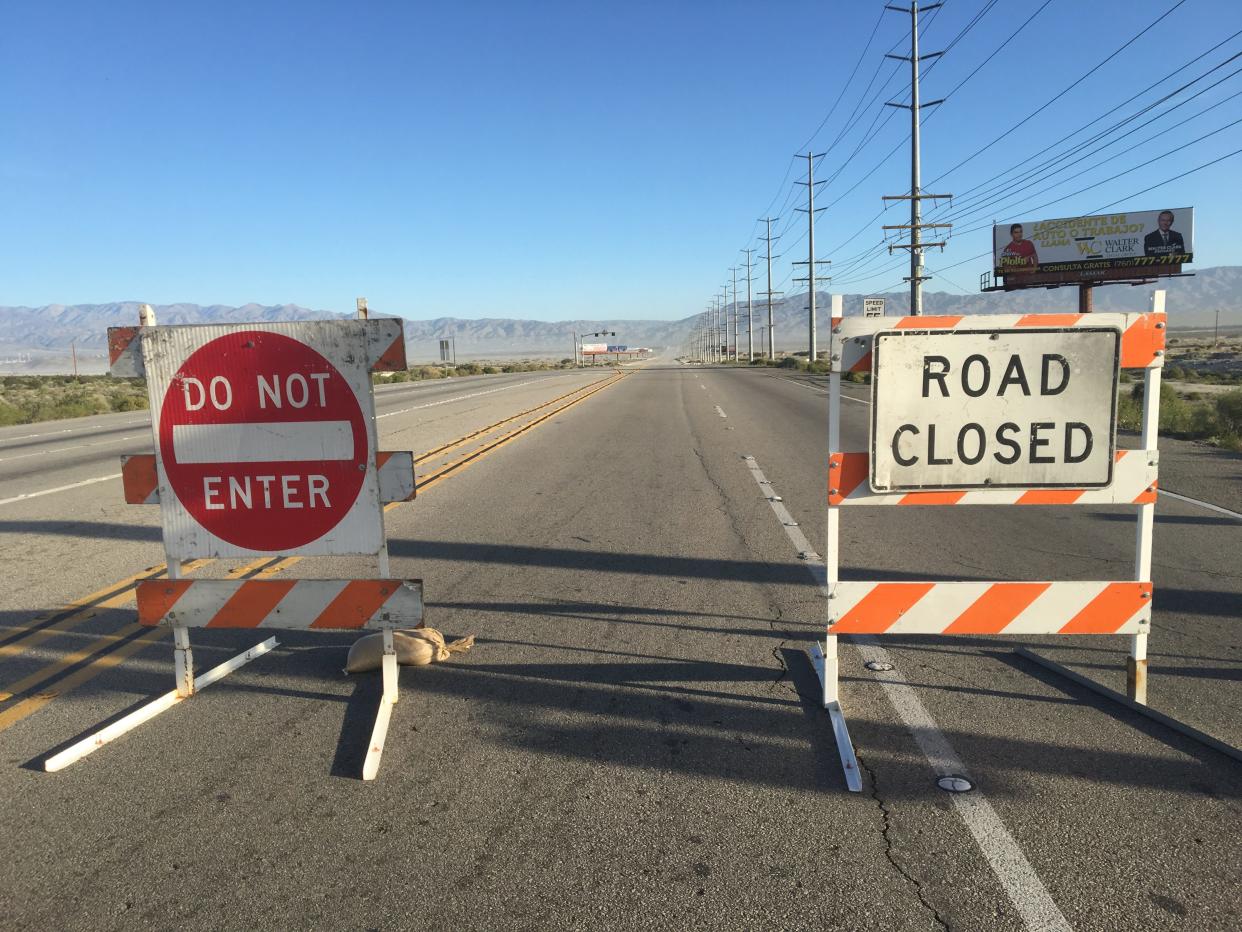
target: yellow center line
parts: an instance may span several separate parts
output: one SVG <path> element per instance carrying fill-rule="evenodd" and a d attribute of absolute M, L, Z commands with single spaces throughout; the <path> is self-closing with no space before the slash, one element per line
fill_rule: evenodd
<path fill-rule="evenodd" d="M 68 604 L 65 608 L 43 616 L 22 632 L 0 644 L 0 660 L 25 652 L 52 637 L 70 631 L 84 621 L 97 615 L 104 610 L 121 607 L 133 600 L 136 584 L 145 580 L 166 577 L 166 564 L 144 571 Z M 213 561 L 204 559 L 192 561 L 183 566 L 183 573 L 191 573 Z M 8 696 L 0 693 L 0 701 Z M 11 690 L 10 695 L 18 691 Z"/>
<path fill-rule="evenodd" d="M 5 702 L 32 689 L 39 684 L 54 678 L 92 656 L 107 655 L 110 648 L 144 630 L 143 625 L 127 624 L 116 632 L 98 636 L 89 644 L 67 654 L 38 670 L 0 690 L 0 702 Z M 230 571 L 229 576 L 233 578 L 250 575 L 272 559 L 264 557 Z M 119 607 L 135 599 L 135 592 L 130 590 L 101 603 L 100 607 Z M 23 642 L 19 649 L 27 649 L 35 643 L 63 630 L 43 629 L 30 638 Z M 163 578 L 164 574 L 159 574 L 158 578 Z"/>
<path fill-rule="evenodd" d="M 37 711 L 57 697 L 63 695 L 108 669 L 112 668 L 149 645 L 163 634 L 163 630 L 156 628 L 142 633 L 126 643 L 59 681 L 47 690 L 28 697 L 10 708 L 0 711 L 0 733 Z"/>
<path fill-rule="evenodd" d="M 115 633 L 99 637 L 93 644 L 75 651 L 0 691 L 0 703 L 60 674 L 94 655 L 96 659 L 43 690 L 0 712 L 0 732 L 19 722 L 51 701 L 128 658 L 164 635 L 168 629 L 160 626 L 143 631 L 142 625 L 130 624 Z M 424 454 L 424 458 L 452 449 L 484 433 L 574 395 L 578 396 L 477 450 L 464 455 L 419 485 L 420 492 L 465 469 L 560 413 L 626 378 L 630 373 L 620 373 L 585 386 L 585 393 L 580 389 L 506 419 L 436 451 Z M 144 579 L 164 577 L 167 565 L 144 571 L 69 605 L 86 604 L 101 595 L 113 592 L 117 594 L 90 607 L 94 609 L 118 607 L 134 599 L 136 583 Z M 300 562 L 301 556 L 277 558 L 264 557 L 230 571 L 228 577 L 268 578 Z M 16 653 L 66 628 L 50 626 L 30 633 L 12 652 Z M 199 568 L 215 561 L 206 559 L 186 564 L 185 569 Z M 79 623 L 83 618 L 73 615 L 56 624 Z M 384 507 L 385 513 L 403 503 L 393 502 Z"/>

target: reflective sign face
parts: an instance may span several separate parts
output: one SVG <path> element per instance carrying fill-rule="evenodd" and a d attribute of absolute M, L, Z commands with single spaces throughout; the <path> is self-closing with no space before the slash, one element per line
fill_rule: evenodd
<path fill-rule="evenodd" d="M 152 412 L 165 543 L 174 558 L 268 554 L 376 553 L 382 541 L 375 459 L 373 408 L 365 328 L 351 321 L 155 328 L 143 338 L 143 353 L 154 402 Z"/>
<path fill-rule="evenodd" d="M 1110 485 L 1114 461 L 1115 415 L 1120 339 L 1117 329 L 1076 327 L 1068 329 L 1020 329 L 999 331 L 905 330 L 877 333 L 874 343 L 871 442 L 871 488 L 876 491 L 988 488 L 1101 488 Z"/>

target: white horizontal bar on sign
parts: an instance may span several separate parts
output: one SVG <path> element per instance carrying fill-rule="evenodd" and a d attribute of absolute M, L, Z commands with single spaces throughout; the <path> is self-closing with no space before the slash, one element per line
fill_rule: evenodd
<path fill-rule="evenodd" d="M 1156 450 L 1117 450 L 1112 485 L 1101 489 L 980 489 L 873 493 L 869 484 L 870 457 L 867 452 L 831 453 L 829 459 L 828 489 L 830 506 L 952 505 L 1142 505 L 1156 502 L 1159 454 Z"/>
<path fill-rule="evenodd" d="M 1147 630 L 1151 619 L 1152 582 L 1073 581 L 971 582 L 890 582 L 846 581 L 829 585 L 829 634 L 955 634 L 959 635 L 1040 634 L 1132 634 Z"/>
<path fill-rule="evenodd" d="M 186 424 L 173 426 L 173 446 L 177 463 L 188 464 L 350 460 L 354 455 L 354 440 L 351 424 L 347 421 L 308 421 L 304 422 L 262 422 L 219 424 Z"/>

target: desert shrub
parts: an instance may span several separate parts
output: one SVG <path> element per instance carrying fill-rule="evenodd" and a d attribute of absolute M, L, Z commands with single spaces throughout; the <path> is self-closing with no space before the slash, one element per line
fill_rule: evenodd
<path fill-rule="evenodd" d="M 804 364 L 795 357 L 790 356 L 780 360 L 779 367 L 784 369 L 799 370 L 804 368 Z"/>
<path fill-rule="evenodd" d="M 1242 391 L 1237 390 L 1227 392 L 1217 396 L 1213 405 L 1216 418 L 1221 432 L 1225 434 L 1232 434 L 1235 438 L 1242 436 Z"/>

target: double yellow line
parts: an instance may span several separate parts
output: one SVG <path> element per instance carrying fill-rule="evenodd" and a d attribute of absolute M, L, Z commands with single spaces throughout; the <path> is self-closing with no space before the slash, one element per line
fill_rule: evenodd
<path fill-rule="evenodd" d="M 25 697 L 9 707 L 0 707 L 0 731 L 4 731 L 52 701 L 129 658 L 166 633 L 165 628 L 148 628 L 131 622 L 112 634 L 102 636 L 0 690 L 0 705 L 18 697 Z M 624 379 L 630 373 L 618 373 L 501 420 L 418 456 L 414 462 L 418 465 L 450 453 L 509 424 L 540 411 L 544 413 L 476 449 L 466 452 L 417 483 L 420 494 L 569 408 Z M 0 661 L 23 652 L 68 631 L 105 610 L 120 608 L 134 600 L 136 586 L 141 581 L 167 577 L 166 563 L 143 570 L 34 619 L 24 630 L 0 640 Z M 227 578 L 267 578 L 300 562 L 302 557 L 263 557 L 229 571 Z M 183 563 L 182 572 L 188 574 L 216 561 L 211 558 Z M 386 512 L 403 503 L 386 504 Z"/>

